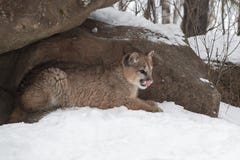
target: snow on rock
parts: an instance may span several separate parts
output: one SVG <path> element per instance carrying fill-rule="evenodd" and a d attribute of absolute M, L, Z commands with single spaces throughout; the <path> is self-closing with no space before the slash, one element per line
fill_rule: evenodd
<path fill-rule="evenodd" d="M 153 32 L 158 33 L 162 35 L 166 38 L 160 38 L 158 39 L 150 36 L 148 39 L 155 42 L 163 42 L 168 44 L 177 45 L 186 45 L 184 41 L 183 40 L 183 34 L 181 30 L 177 25 L 169 24 L 165 25 L 159 24 L 154 24 L 150 21 L 149 21 L 142 17 L 135 16 L 130 13 L 126 12 L 122 12 L 112 7 L 108 7 L 108 8 L 99 9 L 91 13 L 90 17 L 89 18 L 93 19 L 110 24 L 116 26 L 128 26 L 139 27 L 147 29 Z"/>
<path fill-rule="evenodd" d="M 198 78 L 204 83 L 209 84 L 211 88 L 215 88 L 214 87 L 213 83 L 208 80 L 203 78 Z"/>
<path fill-rule="evenodd" d="M 84 7 L 88 6 L 91 2 L 91 0 L 81 0 L 83 3 Z"/>
<path fill-rule="evenodd" d="M 212 83 L 208 81 L 210 80 L 208 80 L 203 78 L 200 78 L 201 81 L 205 83 Z"/>
<path fill-rule="evenodd" d="M 92 29 L 92 33 L 97 33 L 98 32 L 98 28 L 96 27 L 95 27 Z"/>
<path fill-rule="evenodd" d="M 0 126 L 0 160 L 6 160 L 76 160 L 82 159 L 87 160 L 180 160 L 208 160 L 212 159 L 223 160 L 238 160 L 240 156 L 240 126 L 224 120 L 225 116 L 223 110 L 221 114 L 221 119 L 213 118 L 203 115 L 190 112 L 183 109 L 183 107 L 176 105 L 172 102 L 166 102 L 159 104 L 164 111 L 163 113 L 151 113 L 143 111 L 134 111 L 128 110 L 124 107 L 120 107 L 106 110 L 86 107 L 80 108 L 74 108 L 63 110 L 58 110 L 48 115 L 37 123 L 31 124 L 18 123 Z M 233 113 L 240 115 L 239 109 L 234 109 Z"/>

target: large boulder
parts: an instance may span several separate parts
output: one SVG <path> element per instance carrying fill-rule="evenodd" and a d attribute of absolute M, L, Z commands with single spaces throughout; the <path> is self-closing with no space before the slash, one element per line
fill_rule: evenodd
<path fill-rule="evenodd" d="M 183 106 L 188 110 L 209 115 L 214 117 L 217 116 L 220 99 L 220 95 L 214 86 L 206 80 L 208 68 L 195 54 L 189 46 L 177 46 L 160 43 L 147 40 L 147 36 L 151 34 L 151 31 L 140 28 L 130 27 L 117 27 L 91 20 L 87 20 L 83 25 L 68 32 L 56 35 L 50 38 L 28 46 L 13 52 L 0 55 L 0 67 L 6 69 L 1 71 L 4 76 L 0 78 L 0 85 L 4 90 L 15 91 L 23 78 L 30 70 L 39 64 L 53 60 L 68 61 L 77 61 L 86 64 L 109 64 L 115 61 L 121 60 L 123 53 L 137 50 L 142 52 L 146 52 L 154 49 L 156 53 L 154 60 L 154 72 L 153 76 L 154 80 L 154 84 L 148 89 L 140 92 L 140 97 L 146 99 L 151 99 L 157 101 L 172 101 Z"/>
<path fill-rule="evenodd" d="M 57 33 L 69 30 L 79 25 L 89 16 L 90 12 L 99 8 L 108 6 L 113 4 L 118 0 L 68 0 L 64 1 L 58 0 L 18 0 L 0 0 L 0 40 L 0 53 L 3 53 L 12 50 L 20 48 L 26 45 L 36 41 L 50 36 Z"/>

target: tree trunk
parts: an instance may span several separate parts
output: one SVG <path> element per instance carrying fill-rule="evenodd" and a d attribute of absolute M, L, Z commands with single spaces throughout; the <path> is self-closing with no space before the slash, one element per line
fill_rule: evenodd
<path fill-rule="evenodd" d="M 221 17 L 222 23 L 221 21 L 222 27 L 222 33 L 224 36 L 225 32 L 225 20 L 224 22 L 225 17 L 224 8 L 225 4 L 225 0 L 222 0 L 221 11 Z"/>
<path fill-rule="evenodd" d="M 120 0 L 118 3 L 118 9 L 121 11 L 126 11 L 127 5 L 127 1 L 125 0 Z"/>
<path fill-rule="evenodd" d="M 139 12 L 138 10 L 138 6 L 137 2 L 138 4 L 137 0 L 133 1 L 135 2 L 135 15 L 136 17 Z"/>
<path fill-rule="evenodd" d="M 238 20 L 238 26 L 237 35 L 240 36 L 240 15 L 239 13 Z"/>
<path fill-rule="evenodd" d="M 215 27 L 217 18 L 217 13 L 215 12 L 216 8 L 217 6 L 218 8 L 218 3 L 217 5 L 216 0 L 209 0 L 209 9 L 208 13 L 209 11 L 208 16 L 208 26 L 212 27 L 211 28 Z"/>
<path fill-rule="evenodd" d="M 184 15 L 182 23 L 182 29 L 186 37 L 188 37 L 205 34 L 207 30 L 208 22 L 209 1 L 210 0 L 185 0 L 184 5 Z"/>
<path fill-rule="evenodd" d="M 237 35 L 240 36 L 240 0 L 239 0 L 238 9 L 238 24 Z"/>
<path fill-rule="evenodd" d="M 175 4 L 174 2 L 174 8 L 173 19 L 173 23 L 176 24 L 178 23 L 180 17 L 181 18 L 182 18 L 181 13 L 180 11 L 183 5 L 184 1 L 185 0 L 177 0 Z"/>
<path fill-rule="evenodd" d="M 158 15 L 155 3 L 155 0 L 151 0 L 152 7 L 153 19 L 153 23 L 156 23 L 154 24 L 158 23 Z"/>
<path fill-rule="evenodd" d="M 161 0 L 162 10 L 162 24 L 169 24 L 170 22 L 170 8 L 169 1 L 167 0 Z"/>
<path fill-rule="evenodd" d="M 148 0 L 146 9 L 144 11 L 144 17 L 149 20 L 150 18 L 151 20 L 151 11 L 150 7 L 151 9 L 150 5 L 150 1 Z"/>
<path fill-rule="evenodd" d="M 157 14 L 158 16 L 155 4 L 155 0 L 148 0 L 147 5 L 147 7 L 145 11 L 144 12 L 144 16 L 145 18 L 150 20 L 154 23 L 158 23 L 158 18 Z"/>

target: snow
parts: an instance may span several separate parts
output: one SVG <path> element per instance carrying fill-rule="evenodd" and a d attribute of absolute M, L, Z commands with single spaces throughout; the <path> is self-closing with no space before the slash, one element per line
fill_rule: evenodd
<path fill-rule="evenodd" d="M 186 45 L 184 41 L 183 40 L 183 34 L 181 30 L 177 25 L 171 24 L 164 25 L 160 24 L 154 24 L 150 21 L 149 21 L 142 17 L 135 16 L 130 13 L 126 12 L 122 12 L 112 7 L 108 7 L 108 8 L 99 9 L 94 12 L 92 12 L 89 18 L 97 20 L 115 26 L 128 26 L 139 27 L 147 29 L 155 33 L 158 33 L 164 36 L 161 37 L 168 37 L 166 38 L 156 38 L 156 36 L 148 36 L 148 39 L 155 42 L 161 42 L 174 45 Z"/>
<path fill-rule="evenodd" d="M 96 27 L 95 27 L 92 29 L 92 33 L 97 33 L 98 32 L 98 28 Z"/>
<path fill-rule="evenodd" d="M 203 78 L 199 78 L 201 82 L 202 81 L 203 83 L 210 84 L 208 85 L 212 88 L 215 88 L 213 84 L 213 83 L 208 80 Z"/>
<path fill-rule="evenodd" d="M 210 80 L 208 80 L 203 78 L 200 78 L 201 81 L 205 83 L 212 83 L 208 81 Z"/>
<path fill-rule="evenodd" d="M 224 119 L 228 121 L 236 124 L 240 126 L 240 108 L 235 107 L 225 103 L 221 102 L 220 109 L 218 117 Z"/>
<path fill-rule="evenodd" d="M 151 113 L 143 111 L 135 111 L 127 110 L 124 106 L 106 110 L 86 107 L 58 110 L 48 115 L 37 123 L 30 124 L 20 123 L 0 126 L 0 159 L 3 160 L 66 160 L 77 160 L 81 159 L 88 160 L 159 160 L 207 160 L 211 159 L 224 160 L 238 160 L 240 155 L 240 125 L 240 115 L 240 109 L 221 103 L 220 118 L 211 118 L 207 116 L 190 112 L 183 109 L 183 107 L 177 105 L 172 102 L 166 102 L 159 104 L 164 111 L 161 113 Z M 234 119 L 230 119 L 232 113 L 237 114 Z M 226 110 L 226 107 L 231 109 Z"/>
<path fill-rule="evenodd" d="M 87 7 L 91 2 L 91 0 L 81 0 L 83 3 L 84 7 Z"/>
<path fill-rule="evenodd" d="M 197 36 L 188 38 L 188 39 L 190 46 L 200 58 L 206 61 L 209 59 L 213 61 L 223 61 L 226 57 L 226 62 L 231 62 L 236 64 L 240 64 L 240 53 L 239 55 L 240 49 L 240 36 L 237 36 L 235 33 L 229 32 L 229 34 L 222 35 L 222 31 L 218 29 L 214 29 L 216 30 L 208 31 L 206 35 Z"/>

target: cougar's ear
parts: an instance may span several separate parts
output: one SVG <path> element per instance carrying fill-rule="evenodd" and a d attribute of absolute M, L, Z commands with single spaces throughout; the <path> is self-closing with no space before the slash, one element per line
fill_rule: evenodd
<path fill-rule="evenodd" d="M 123 61 L 124 65 L 132 65 L 138 63 L 139 59 L 139 54 L 137 52 L 133 52 L 131 53 L 130 53 L 124 56 L 124 57 Z"/>
<path fill-rule="evenodd" d="M 151 51 L 147 54 L 147 55 L 149 59 L 152 59 L 153 55 L 154 57 L 155 51 L 153 50 Z"/>

